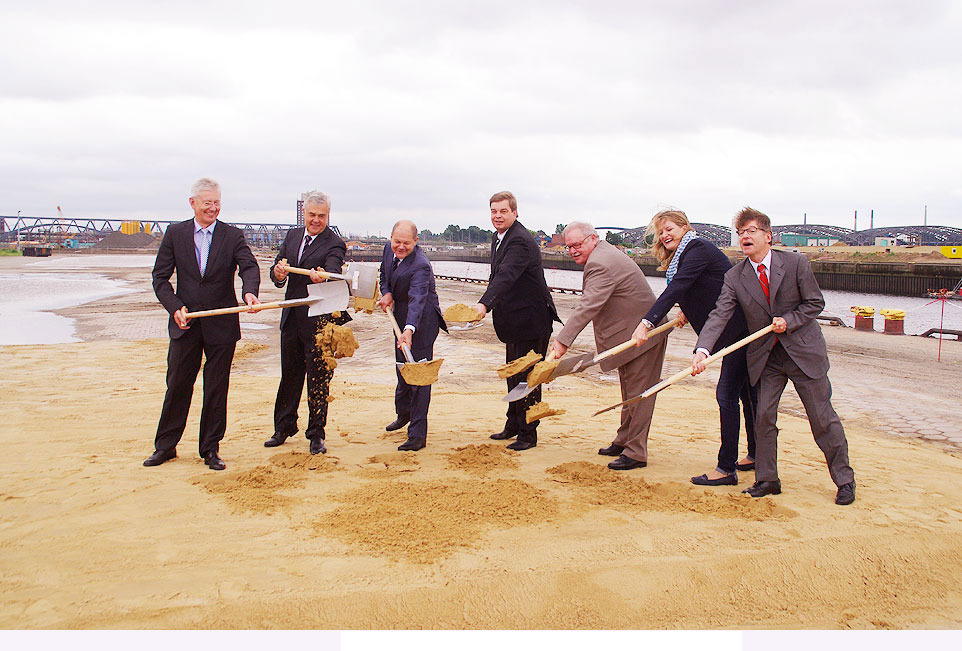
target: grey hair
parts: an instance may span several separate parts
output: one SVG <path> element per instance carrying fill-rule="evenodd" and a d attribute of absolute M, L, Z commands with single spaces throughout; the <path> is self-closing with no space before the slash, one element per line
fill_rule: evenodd
<path fill-rule="evenodd" d="M 306 206 L 311 203 L 316 204 L 326 204 L 330 209 L 331 203 L 329 196 L 322 192 L 314 190 L 316 191 L 312 191 L 306 192 L 303 197 L 303 205 Z"/>
<path fill-rule="evenodd" d="M 562 235 L 566 236 L 569 230 L 579 230 L 586 238 L 592 235 L 598 236 L 596 229 L 589 223 L 581 221 L 573 221 L 564 228 Z"/>
<path fill-rule="evenodd" d="M 195 182 L 191 187 L 190 192 L 190 198 L 198 197 L 201 192 L 208 191 L 215 191 L 220 193 L 220 184 L 216 181 L 207 177 L 203 177 Z"/>

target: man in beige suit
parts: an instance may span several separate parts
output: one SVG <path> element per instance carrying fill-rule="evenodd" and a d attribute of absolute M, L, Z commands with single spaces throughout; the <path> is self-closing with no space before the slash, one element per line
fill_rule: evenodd
<path fill-rule="evenodd" d="M 638 265 L 615 247 L 599 238 L 595 229 L 586 222 L 573 222 L 564 229 L 566 248 L 573 259 L 584 268 L 582 298 L 552 345 L 557 357 L 561 357 L 588 323 L 592 321 L 598 353 L 632 339 L 632 333 L 654 302 L 655 297 Z M 655 402 L 653 398 L 622 407 L 621 423 L 613 443 L 599 450 L 600 455 L 618 457 L 607 466 L 617 471 L 647 466 L 647 438 Z M 663 335 L 649 340 L 643 345 L 602 361 L 600 365 L 606 372 L 618 367 L 623 401 L 639 394 L 659 381 L 668 337 Z"/>

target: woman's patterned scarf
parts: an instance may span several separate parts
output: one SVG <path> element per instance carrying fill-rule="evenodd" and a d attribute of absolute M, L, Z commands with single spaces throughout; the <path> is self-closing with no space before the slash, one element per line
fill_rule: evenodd
<path fill-rule="evenodd" d="M 676 250 L 675 251 L 666 273 L 667 283 L 670 283 L 676 273 L 681 255 L 685 248 L 690 242 L 698 237 L 697 231 L 689 230 L 682 238 Z"/>

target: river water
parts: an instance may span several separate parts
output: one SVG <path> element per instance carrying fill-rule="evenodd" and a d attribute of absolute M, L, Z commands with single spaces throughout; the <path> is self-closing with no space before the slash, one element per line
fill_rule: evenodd
<path fill-rule="evenodd" d="M 143 268 L 145 277 L 149 276 L 155 257 L 148 255 L 63 255 L 32 261 L 15 269 L 0 267 L 0 345 L 62 343 L 80 341 L 74 335 L 73 320 L 54 314 L 54 310 L 136 291 L 135 287 L 102 275 L 103 268 Z M 854 326 L 854 315 L 850 310 L 851 305 L 869 306 L 879 309 L 903 309 L 907 312 L 904 328 L 906 334 L 919 334 L 934 326 L 962 330 L 962 301 L 932 301 L 928 299 L 851 293 L 827 290 L 823 292 L 826 302 L 824 313 L 839 317 L 846 325 Z M 433 262 L 436 274 L 487 280 L 489 272 L 488 264 L 445 261 Z M 550 269 L 544 272 L 549 286 L 571 289 L 581 289 L 582 272 Z M 654 292 L 659 295 L 666 286 L 665 278 L 653 277 L 648 279 Z M 881 331 L 884 327 L 883 317 L 876 316 L 875 329 Z M 477 286 L 478 296 L 484 290 Z"/>

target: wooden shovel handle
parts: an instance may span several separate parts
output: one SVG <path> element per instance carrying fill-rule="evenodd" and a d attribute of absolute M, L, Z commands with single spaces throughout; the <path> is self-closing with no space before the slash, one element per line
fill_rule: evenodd
<path fill-rule="evenodd" d="M 318 301 L 316 299 L 295 299 L 276 302 L 259 303 L 252 306 L 243 305 L 234 307 L 229 307 L 185 313 L 184 316 L 189 319 L 246 312 L 250 311 L 257 312 L 264 310 L 305 305 Z"/>
<path fill-rule="evenodd" d="M 386 310 L 394 330 L 395 334 L 399 341 L 401 341 L 402 333 L 397 321 L 393 313 L 393 308 Z M 402 343 L 402 351 L 409 363 L 415 363 L 410 349 L 407 345 Z"/>
<path fill-rule="evenodd" d="M 353 280 L 353 276 L 347 276 L 322 270 L 321 270 L 317 272 L 326 278 L 332 278 L 342 280 Z M 310 269 L 287 266 L 287 272 L 307 276 L 311 276 L 312 270 Z"/>
<path fill-rule="evenodd" d="M 597 354 L 593 360 L 594 364 L 607 358 L 624 352 L 635 346 L 635 339 L 629 339 L 629 340 L 612 348 Z M 681 319 L 675 318 L 668 322 L 649 331 L 648 336 L 649 338 L 667 331 L 681 324 Z"/>

